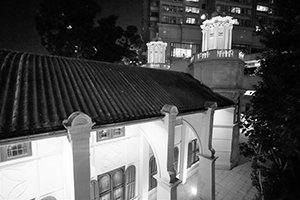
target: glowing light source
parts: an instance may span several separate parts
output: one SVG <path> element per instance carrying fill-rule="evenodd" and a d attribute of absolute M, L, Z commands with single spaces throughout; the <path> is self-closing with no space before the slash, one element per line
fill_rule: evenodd
<path fill-rule="evenodd" d="M 247 90 L 244 94 L 247 96 L 251 96 L 256 92 L 253 90 Z"/>
<path fill-rule="evenodd" d="M 194 187 L 191 188 L 191 193 L 194 195 L 198 194 L 197 193 L 197 189 Z"/>

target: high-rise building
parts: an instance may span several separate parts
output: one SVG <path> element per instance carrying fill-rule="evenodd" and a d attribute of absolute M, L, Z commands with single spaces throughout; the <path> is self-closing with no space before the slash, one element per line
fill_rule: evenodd
<path fill-rule="evenodd" d="M 187 58 L 196 53 L 201 51 L 202 39 L 202 31 L 200 26 L 204 20 L 215 14 L 220 15 L 228 15 L 238 20 L 238 23 L 233 30 L 232 39 L 232 48 L 242 50 L 247 54 L 260 52 L 263 48 L 259 41 L 259 34 L 262 29 L 272 24 L 272 21 L 276 18 L 277 12 L 274 8 L 274 0 L 143 0 L 143 7 L 142 32 L 146 42 L 147 42 L 154 38 L 158 32 L 160 38 L 167 43 L 166 58 L 170 59 L 171 61 L 177 58 Z"/>

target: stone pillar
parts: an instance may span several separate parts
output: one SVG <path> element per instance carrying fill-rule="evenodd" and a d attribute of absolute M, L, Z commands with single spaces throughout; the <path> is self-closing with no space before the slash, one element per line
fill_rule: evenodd
<path fill-rule="evenodd" d="M 215 200 L 215 162 L 217 158 L 216 157 L 212 158 L 203 156 L 204 155 L 199 155 L 200 163 L 199 161 L 198 175 L 197 194 L 198 197 L 205 200 Z"/>
<path fill-rule="evenodd" d="M 229 27 L 229 31 L 228 32 L 229 36 L 228 49 L 231 49 L 232 47 L 232 31 L 233 27 L 231 24 Z"/>
<path fill-rule="evenodd" d="M 149 180 L 149 144 L 147 140 L 143 134 L 141 134 L 140 139 L 140 173 L 139 178 L 140 176 L 139 183 L 140 187 L 139 188 L 139 195 L 140 199 L 147 200 L 148 200 L 148 196 Z"/>
<path fill-rule="evenodd" d="M 218 49 L 218 35 L 219 23 L 214 23 L 213 25 L 214 29 L 214 33 L 213 44 L 213 48 L 211 49 Z"/>
<path fill-rule="evenodd" d="M 217 106 L 216 103 L 212 102 L 206 102 L 204 106 L 208 109 L 207 110 L 202 122 L 202 131 L 201 138 L 202 146 L 202 152 L 200 152 L 200 159 L 198 171 L 198 176 L 197 195 L 203 199 L 208 200 L 214 200 L 215 198 L 215 167 L 214 163 L 217 158 L 214 156 L 215 152 L 213 148 L 212 147 L 212 138 L 213 120 L 214 110 Z"/>
<path fill-rule="evenodd" d="M 163 199 L 176 200 L 177 198 L 177 188 L 178 184 L 182 181 L 176 178 L 176 173 L 173 166 L 174 156 L 174 145 L 175 133 L 176 117 L 178 113 L 178 111 L 176 107 L 171 105 L 166 105 L 162 108 L 161 112 L 165 115 L 164 120 L 164 125 L 168 135 L 167 140 L 167 166 L 159 166 L 162 168 L 166 167 L 169 177 L 163 177 L 163 172 L 161 177 L 156 177 L 158 183 L 157 190 L 157 199 Z"/>
<path fill-rule="evenodd" d="M 183 123 L 181 133 L 181 140 L 180 161 L 179 165 L 180 173 L 180 177 L 179 177 L 182 182 L 182 184 L 185 184 L 187 179 L 187 169 L 188 151 L 188 136 L 187 132 L 188 128 L 187 124 L 184 120 Z"/>
<path fill-rule="evenodd" d="M 175 182 L 169 183 L 165 182 L 164 180 L 157 177 L 157 176 L 153 176 L 156 178 L 158 184 L 157 185 L 157 199 L 160 200 L 177 200 L 177 187 L 181 182 L 180 180 L 176 179 Z"/>
<path fill-rule="evenodd" d="M 63 124 L 68 131 L 68 137 L 70 142 L 72 146 L 73 162 L 74 182 L 74 186 L 75 200 L 90 199 L 90 183 L 91 179 L 90 170 L 90 146 L 89 142 L 90 134 L 91 129 L 94 124 L 89 116 L 81 112 L 73 112 L 66 121 L 64 120 Z"/>

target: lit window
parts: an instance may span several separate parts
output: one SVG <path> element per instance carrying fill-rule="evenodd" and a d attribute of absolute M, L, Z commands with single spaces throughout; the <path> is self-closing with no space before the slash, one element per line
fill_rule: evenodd
<path fill-rule="evenodd" d="M 153 155 L 150 159 L 149 164 L 149 191 L 157 187 L 157 180 L 153 177 L 156 173 L 157 175 L 157 170 L 156 161 L 154 156 Z"/>
<path fill-rule="evenodd" d="M 23 143 L 11 144 L 4 146 L 3 146 L 0 148 L 1 152 L 0 161 L 6 161 L 19 158 L 30 156 L 32 155 L 31 144 L 31 142 L 25 142 Z"/>
<path fill-rule="evenodd" d="M 241 14 L 241 8 L 237 7 L 231 7 L 231 11 L 230 12 L 232 13 Z"/>
<path fill-rule="evenodd" d="M 188 148 L 188 165 L 187 163 L 188 168 L 190 167 L 199 160 L 199 159 L 198 155 L 197 155 L 199 151 L 199 147 L 198 143 L 196 139 L 195 139 L 190 142 L 189 141 Z"/>
<path fill-rule="evenodd" d="M 183 12 L 183 7 L 181 6 L 171 5 L 163 4 L 162 7 L 163 11 L 170 12 Z"/>
<path fill-rule="evenodd" d="M 195 7 L 186 6 L 185 12 L 199 14 L 200 10 L 199 8 Z"/>
<path fill-rule="evenodd" d="M 195 44 L 181 43 L 171 43 L 171 56 L 173 57 L 184 58 L 188 58 L 192 56 L 192 54 L 194 54 L 200 50 L 200 45 Z"/>
<path fill-rule="evenodd" d="M 188 17 L 186 19 L 186 23 L 189 24 L 196 24 L 197 22 L 198 21 L 194 18 Z"/>
<path fill-rule="evenodd" d="M 120 128 L 106 129 L 97 131 L 97 141 L 107 140 L 108 139 L 120 137 L 125 135 L 125 128 L 123 127 L 124 128 Z"/>
<path fill-rule="evenodd" d="M 266 12 L 268 12 L 269 8 L 267 6 L 257 5 L 257 11 Z"/>

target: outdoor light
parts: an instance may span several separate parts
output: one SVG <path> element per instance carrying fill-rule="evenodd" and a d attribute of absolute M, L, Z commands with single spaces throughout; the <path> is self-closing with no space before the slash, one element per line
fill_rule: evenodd
<path fill-rule="evenodd" d="M 195 195 L 197 194 L 197 189 L 194 187 L 192 187 L 191 192 L 194 196 Z"/>
<path fill-rule="evenodd" d="M 247 92 L 246 90 L 244 94 L 247 96 L 251 96 L 256 92 L 253 90 L 247 90 Z"/>

